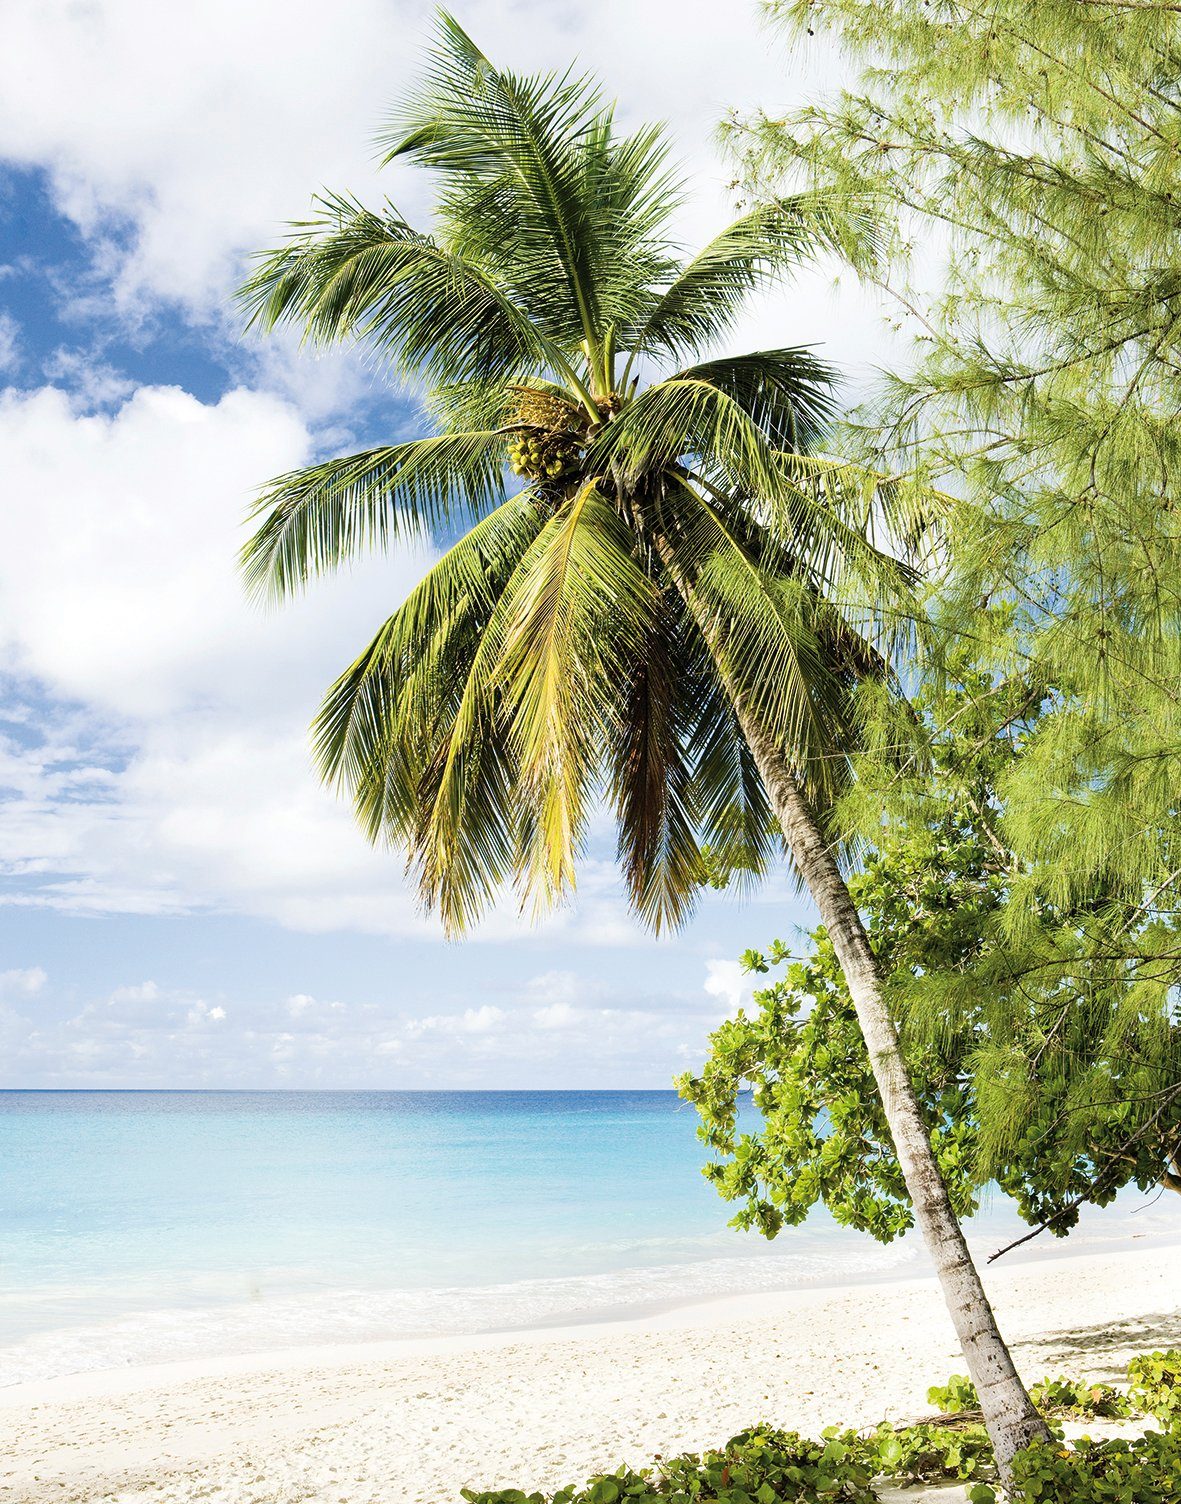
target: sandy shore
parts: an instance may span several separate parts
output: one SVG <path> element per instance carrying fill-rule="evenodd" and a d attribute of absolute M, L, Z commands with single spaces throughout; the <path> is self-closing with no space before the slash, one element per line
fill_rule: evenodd
<path fill-rule="evenodd" d="M 0 1390 L 0 1501 L 135 1504 L 144 1500 L 213 1501 L 222 1504 L 450 1504 L 461 1486 L 547 1488 L 611 1465 L 714 1444 L 760 1418 L 811 1433 L 830 1423 L 866 1424 L 924 1413 L 926 1387 L 963 1367 L 935 1285 L 913 1281 L 726 1299 L 636 1321 L 473 1338 L 311 1349 L 255 1357 L 91 1374 Z M 998 1314 L 1026 1377 L 1062 1371 L 1110 1378 L 1135 1350 L 1181 1342 L 1176 1249 L 1153 1249 L 1000 1268 L 987 1276 Z"/>

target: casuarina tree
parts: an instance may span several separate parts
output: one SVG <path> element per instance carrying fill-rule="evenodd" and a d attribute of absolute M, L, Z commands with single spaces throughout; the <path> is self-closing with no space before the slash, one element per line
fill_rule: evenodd
<path fill-rule="evenodd" d="M 844 782 L 857 736 L 856 689 L 866 678 L 888 683 L 891 631 L 906 609 L 910 577 L 888 541 L 913 527 L 914 497 L 817 452 L 834 408 L 834 372 L 803 348 L 718 356 L 716 349 L 750 294 L 837 238 L 851 254 L 865 228 L 819 195 L 781 199 L 745 214 L 690 260 L 680 254 L 669 229 L 683 191 L 659 129 L 620 134 L 594 82 L 571 73 L 523 78 L 495 67 L 450 17 L 441 17 L 424 84 L 384 134 L 388 157 L 431 169 L 438 187 L 434 229 L 417 231 L 397 212 L 332 197 L 258 266 L 243 295 L 259 325 L 295 324 L 316 342 L 361 341 L 420 388 L 435 432 L 281 475 L 265 492 L 243 565 L 252 586 L 281 597 L 360 552 L 444 527 L 457 538 L 329 691 L 314 728 L 322 773 L 347 788 L 369 837 L 403 846 L 424 901 L 452 932 L 467 928 L 506 884 L 539 909 L 570 891 L 591 810 L 604 797 L 616 813 L 620 859 L 634 910 L 655 929 L 679 923 L 690 910 L 710 861 L 758 875 L 786 850 L 818 908 L 848 985 L 916 1216 L 936 1266 L 1001 1462 L 1044 1429 L 1014 1369 L 946 1192 L 883 998 L 878 966 L 840 867 L 827 813 Z"/>

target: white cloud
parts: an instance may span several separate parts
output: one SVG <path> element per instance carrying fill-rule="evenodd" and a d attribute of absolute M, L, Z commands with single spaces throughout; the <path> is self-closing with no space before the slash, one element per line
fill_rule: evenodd
<path fill-rule="evenodd" d="M 476 1008 L 468 1008 L 457 1014 L 434 1015 L 407 1020 L 404 1027 L 410 1036 L 436 1033 L 455 1035 L 491 1033 L 504 1023 L 508 1015 L 498 1007 L 486 1004 Z"/>
<path fill-rule="evenodd" d="M 41 992 L 48 980 L 46 972 L 39 966 L 11 969 L 0 972 L 0 997 L 16 995 L 31 996 Z"/>
<path fill-rule="evenodd" d="M 228 297 L 244 266 L 244 253 L 275 243 L 284 222 L 305 216 L 312 194 L 325 185 L 376 202 L 388 194 L 412 215 L 424 213 L 430 191 L 423 176 L 401 167 L 378 174 L 371 140 L 390 106 L 418 74 L 433 7 L 431 0 L 340 0 L 331 8 L 306 0 L 205 0 L 181 7 L 144 0 L 8 0 L 0 65 L 0 155 L 48 170 L 59 207 L 80 226 L 125 318 L 134 324 L 157 298 L 175 299 L 206 321 L 237 327 Z M 761 24 L 756 3 L 720 6 L 710 0 L 605 0 L 591 9 L 552 5 L 549 0 L 470 0 L 462 9 L 462 22 L 498 62 L 522 71 L 565 66 L 576 55 L 620 101 L 622 123 L 665 119 L 693 187 L 678 226 L 688 244 L 705 238 L 729 217 L 733 195 L 713 138 L 718 122 L 734 105 L 780 107 L 824 91 L 837 75 L 832 52 L 789 54 Z M 769 301 L 743 322 L 744 335 L 760 343 L 831 338 L 835 307 L 829 272 L 806 276 L 803 296 Z M 862 299 L 845 286 L 837 349 L 852 361 L 869 360 L 884 344 L 875 298 Z M 317 379 L 307 361 L 287 370 L 297 389 Z"/>
<path fill-rule="evenodd" d="M 580 1012 L 567 1001 L 558 1001 L 536 1009 L 532 1015 L 535 1023 L 543 1029 L 564 1029 L 574 1024 L 580 1019 Z"/>
<path fill-rule="evenodd" d="M 725 1016 L 731 1016 L 750 999 L 751 991 L 751 982 L 738 961 L 727 959 L 711 958 L 706 961 L 706 977 L 703 985 L 705 992 L 723 1005 Z"/>
<path fill-rule="evenodd" d="M 20 326 L 12 315 L 4 311 L 0 311 L 0 376 L 8 375 L 15 371 L 21 363 L 20 346 Z"/>
<path fill-rule="evenodd" d="M 420 925 L 393 860 L 364 846 L 343 804 L 317 783 L 305 730 L 323 689 L 400 599 L 424 564 L 421 550 L 359 567 L 281 613 L 266 615 L 246 601 L 235 566 L 246 502 L 260 481 L 307 458 L 310 435 L 291 407 L 263 394 L 237 390 L 211 405 L 171 388 L 144 388 L 112 414 L 79 416 L 55 389 L 0 397 L 0 467 L 11 495 L 37 496 L 37 507 L 7 507 L 0 516 L 0 670 L 16 679 L 11 732 L 0 726 L 0 783 L 10 792 L 0 844 L 5 870 L 28 878 L 11 900 L 87 911 L 166 912 L 218 906 L 299 923 L 413 929 Z"/>

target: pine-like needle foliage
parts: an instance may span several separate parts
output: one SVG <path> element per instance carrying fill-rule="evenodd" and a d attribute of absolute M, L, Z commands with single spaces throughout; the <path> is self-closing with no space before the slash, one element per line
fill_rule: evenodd
<path fill-rule="evenodd" d="M 668 231 L 682 192 L 657 129 L 621 136 L 595 82 L 574 73 L 523 77 L 498 69 L 445 14 L 420 88 L 384 130 L 386 153 L 435 175 L 438 210 L 430 232 L 415 231 L 391 205 L 377 212 L 334 196 L 259 265 L 242 296 L 258 325 L 296 324 L 313 341 L 360 340 L 425 389 L 439 432 L 278 477 L 262 497 L 243 567 L 254 588 L 281 597 L 363 550 L 441 523 L 462 533 L 329 691 L 314 731 L 322 774 L 347 788 L 368 836 L 406 848 L 424 899 L 453 931 L 471 924 L 505 883 L 539 906 L 568 892 L 593 805 L 605 797 L 617 815 L 620 854 L 634 908 L 656 928 L 683 919 L 709 867 L 759 873 L 776 847 L 773 818 L 734 710 L 739 696 L 784 749 L 821 810 L 842 786 L 855 733 L 853 691 L 861 678 L 886 675 L 880 607 L 897 608 L 908 578 L 887 544 L 913 522 L 911 493 L 816 453 L 834 409 L 834 372 L 807 350 L 789 347 L 720 359 L 713 353 L 747 298 L 823 246 L 863 255 L 873 235 L 822 194 L 793 195 L 745 215 L 693 258 L 684 259 Z"/>
<path fill-rule="evenodd" d="M 1099 994 L 1116 1009 L 1101 1029 L 1103 1049 L 1175 1019 L 1181 880 L 1181 113 L 1181 8 L 1146 0 L 773 0 L 766 11 L 811 48 L 813 36 L 838 37 L 854 60 L 855 82 L 827 104 L 786 119 L 735 121 L 733 138 L 762 194 L 801 179 L 877 205 L 893 228 L 879 277 L 919 319 L 916 376 L 887 389 L 874 441 L 899 468 L 956 474 L 975 506 L 961 514 L 940 611 L 952 656 L 969 649 L 982 671 L 978 717 L 1001 711 L 991 685 L 1023 683 L 1036 721 L 997 790 L 1004 841 L 1018 865 L 1005 902 L 1000 960 L 1030 1006 L 1074 1005 L 1078 1022 Z M 1020 1120 L 1013 1094 L 1037 1091 L 1036 1072 L 997 1053 L 979 1081 L 996 1132 Z M 1174 1080 L 1156 1080 L 1128 1110 L 1125 1156 L 1137 1154 L 1136 1121 L 1181 1142 L 1181 1101 Z M 1122 1146 L 1108 1139 L 1104 1149 L 1113 1163 Z"/>

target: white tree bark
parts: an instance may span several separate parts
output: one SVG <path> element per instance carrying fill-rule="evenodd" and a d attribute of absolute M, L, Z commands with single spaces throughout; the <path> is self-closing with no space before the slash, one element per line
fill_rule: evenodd
<path fill-rule="evenodd" d="M 884 1004 L 880 974 L 866 931 L 837 864 L 802 791 L 777 749 L 739 704 L 738 715 L 796 865 L 815 902 L 843 972 L 868 1051 L 885 1114 L 919 1227 L 935 1266 L 995 1450 L 1002 1481 L 1007 1480 L 1012 1456 L 1034 1439 L 1050 1437 L 1015 1368 L 950 1200 L 930 1143 L 929 1133 L 907 1072 L 897 1032 Z"/>

